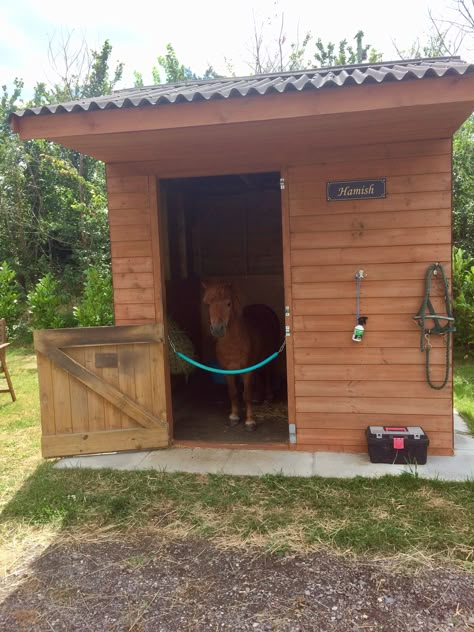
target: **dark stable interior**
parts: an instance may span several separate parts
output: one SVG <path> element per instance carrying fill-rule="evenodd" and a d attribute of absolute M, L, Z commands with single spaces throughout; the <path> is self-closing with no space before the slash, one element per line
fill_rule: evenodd
<path fill-rule="evenodd" d="M 273 309 L 281 322 L 281 342 L 284 336 L 284 299 L 280 179 L 279 173 L 266 173 L 165 180 L 161 181 L 165 250 L 164 254 L 168 327 L 178 350 L 208 365 L 216 365 L 215 340 L 210 334 L 207 308 L 202 303 L 202 281 L 229 280 L 237 287 L 245 305 L 262 303 Z M 274 400 L 254 405 L 255 432 L 246 432 L 243 423 L 231 428 L 228 423 L 230 405 L 224 376 L 197 369 L 185 376 L 189 369 L 170 351 L 170 361 L 174 425 L 173 436 L 176 441 L 236 443 L 288 443 L 288 422 L 286 380 L 286 360 L 284 351 L 272 364 Z M 240 419 L 244 421 L 245 413 L 242 401 Z"/>

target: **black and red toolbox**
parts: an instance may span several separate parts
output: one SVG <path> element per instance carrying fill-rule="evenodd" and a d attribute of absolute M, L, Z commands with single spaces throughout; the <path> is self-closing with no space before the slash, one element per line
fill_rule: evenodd
<path fill-rule="evenodd" d="M 388 426 L 369 426 L 366 431 L 366 435 L 370 460 L 373 463 L 407 464 L 408 463 L 421 465 L 426 464 L 427 458 L 427 449 L 429 445 L 429 441 L 428 437 L 421 427 L 415 426 L 404 427 Z"/>

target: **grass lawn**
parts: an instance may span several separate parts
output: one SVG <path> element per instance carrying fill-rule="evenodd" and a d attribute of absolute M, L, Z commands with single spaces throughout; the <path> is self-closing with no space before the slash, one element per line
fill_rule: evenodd
<path fill-rule="evenodd" d="M 455 363 L 454 382 L 454 398 L 455 406 L 466 422 L 472 434 L 474 434 L 474 365 L 460 361 Z"/>
<path fill-rule="evenodd" d="M 303 551 L 324 547 L 339 552 L 385 556 L 404 554 L 421 559 L 451 560 L 474 570 L 474 480 L 460 483 L 423 480 L 414 475 L 376 479 L 357 478 L 350 480 L 317 478 L 301 479 L 267 476 L 261 478 L 212 475 L 171 474 L 154 471 L 132 472 L 72 470 L 54 470 L 51 461 L 43 462 L 39 454 L 39 418 L 37 386 L 34 355 L 28 350 L 12 350 L 7 358 L 19 401 L 13 404 L 5 394 L 0 401 L 0 534 L 1 538 L 0 560 L 9 565 L 20 552 L 22 542 L 33 542 L 44 537 L 96 537 L 100 534 L 118 531 L 151 532 L 168 537 L 195 537 L 208 538 L 224 546 L 255 546 L 268 551 Z M 472 375 L 473 367 L 462 367 L 463 380 Z M 465 399 L 470 398 L 466 387 Z"/>

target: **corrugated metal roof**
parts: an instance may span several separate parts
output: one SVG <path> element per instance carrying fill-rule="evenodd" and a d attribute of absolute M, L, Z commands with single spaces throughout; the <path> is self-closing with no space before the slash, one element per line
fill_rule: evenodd
<path fill-rule="evenodd" d="M 185 82 L 155 85 L 141 88 L 134 88 L 115 91 L 110 95 L 27 109 L 15 113 L 16 117 L 26 116 L 129 108 L 232 98 L 328 88 L 334 88 L 358 85 L 444 77 L 450 75 L 462 75 L 474 72 L 474 64 L 466 63 L 458 57 L 443 57 L 443 58 L 385 62 L 377 64 L 363 64 L 290 72 L 206 80 L 193 80 Z"/>

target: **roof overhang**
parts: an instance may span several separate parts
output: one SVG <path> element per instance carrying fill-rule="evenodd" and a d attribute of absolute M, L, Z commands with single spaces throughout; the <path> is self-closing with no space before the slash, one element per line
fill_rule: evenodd
<path fill-rule="evenodd" d="M 22 139 L 42 138 L 53 141 L 109 163 L 129 161 L 161 161 L 169 166 L 172 161 L 202 160 L 203 153 L 211 147 L 215 155 L 247 151 L 272 157 L 276 165 L 307 148 L 309 152 L 326 147 L 382 142 L 450 137 L 472 112 L 474 100 L 474 73 L 408 81 L 346 86 L 321 90 L 294 92 L 122 109 L 85 111 L 56 114 L 41 114 L 33 116 L 12 116 L 12 126 Z"/>

